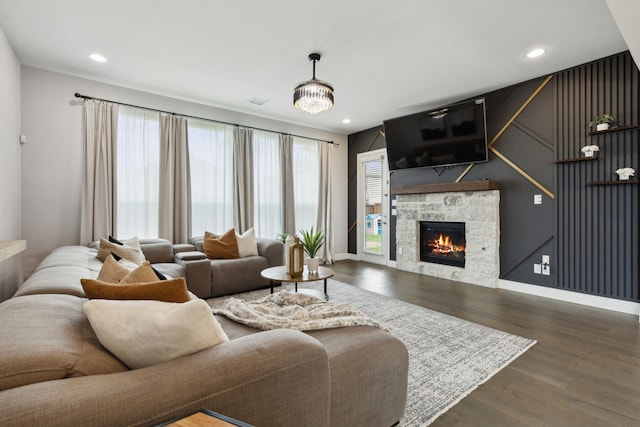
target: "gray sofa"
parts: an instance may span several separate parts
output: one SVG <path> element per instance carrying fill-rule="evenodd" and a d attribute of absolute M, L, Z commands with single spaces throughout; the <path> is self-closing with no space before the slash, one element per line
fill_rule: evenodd
<path fill-rule="evenodd" d="M 365 326 L 330 329 L 306 333 L 290 330 L 258 331 L 216 315 L 231 341 L 181 358 L 140 369 L 130 370 L 101 346 L 81 308 L 86 300 L 79 282 L 82 277 L 96 277 L 102 263 L 95 258 L 96 249 L 72 246 L 54 250 L 19 289 L 14 297 L 0 304 L 0 425 L 22 426 L 73 425 L 99 426 L 152 425 L 189 414 L 201 408 L 210 409 L 257 426 L 389 426 L 401 419 L 406 401 L 408 354 L 403 343 L 383 330 Z M 148 241 L 141 244 L 146 256 L 153 261 L 169 258 L 154 258 L 163 251 L 169 254 L 167 245 Z M 154 263 L 162 271 L 179 275 L 185 272 L 181 263 Z"/>

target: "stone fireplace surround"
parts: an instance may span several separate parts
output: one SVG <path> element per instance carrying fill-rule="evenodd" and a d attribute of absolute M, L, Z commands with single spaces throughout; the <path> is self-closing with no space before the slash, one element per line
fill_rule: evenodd
<path fill-rule="evenodd" d="M 499 222 L 499 201 L 500 197 L 497 182 L 486 180 L 467 182 L 393 187 L 391 192 L 397 195 L 396 204 L 397 215 L 396 226 L 396 268 L 402 270 L 468 283 L 497 288 L 499 275 Z M 464 222 L 466 227 L 466 263 L 464 268 L 423 262 L 419 258 L 419 221 L 439 221 Z"/>

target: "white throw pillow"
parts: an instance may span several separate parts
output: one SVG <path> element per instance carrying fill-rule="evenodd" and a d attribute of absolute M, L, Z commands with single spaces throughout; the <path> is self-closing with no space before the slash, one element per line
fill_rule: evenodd
<path fill-rule="evenodd" d="M 124 241 L 122 245 L 117 244 L 109 241 L 107 239 L 101 238 L 98 248 L 97 258 L 104 262 L 108 256 L 113 253 L 124 259 L 132 262 L 138 265 L 142 264 L 146 259 L 140 247 L 139 240 L 136 236 L 132 238 Z"/>
<path fill-rule="evenodd" d="M 193 300 L 182 303 L 173 303 L 143 300 L 108 300 L 94 299 L 85 303 L 84 310 L 101 344 L 131 369 L 141 368 L 191 354 L 228 341 L 228 337 L 213 315 L 209 306 L 204 300 Z"/>
<path fill-rule="evenodd" d="M 236 232 L 236 237 L 238 249 L 239 256 L 242 257 L 258 255 L 257 242 L 256 244 L 255 232 L 254 228 L 251 228 L 241 235 Z"/>

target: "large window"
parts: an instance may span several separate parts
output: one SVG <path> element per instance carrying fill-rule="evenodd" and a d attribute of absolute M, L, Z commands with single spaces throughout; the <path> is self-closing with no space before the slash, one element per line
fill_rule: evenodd
<path fill-rule="evenodd" d="M 153 238 L 158 237 L 159 186 L 159 113 L 151 111 L 121 106 L 118 115 L 117 158 L 116 198 L 117 216 L 117 235 L 121 238 L 129 238 L 135 236 L 143 238 Z"/>
<path fill-rule="evenodd" d="M 253 137 L 254 195 L 254 227 L 258 236 L 272 238 L 283 232 L 282 219 L 281 171 L 278 133 L 254 130 Z"/>
<path fill-rule="evenodd" d="M 219 235 L 233 226 L 233 126 L 204 120 L 188 119 L 188 133 L 191 181 L 192 227 L 192 236 L 203 235 L 206 230 Z"/>

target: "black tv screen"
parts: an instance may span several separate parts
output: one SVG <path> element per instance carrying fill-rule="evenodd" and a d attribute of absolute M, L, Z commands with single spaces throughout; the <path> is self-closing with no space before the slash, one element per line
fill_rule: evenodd
<path fill-rule="evenodd" d="M 488 161 L 484 98 L 456 104 L 410 115 L 384 121 L 384 127 L 387 145 L 387 154 L 390 170 L 425 167 L 440 167 L 482 162 Z"/>

